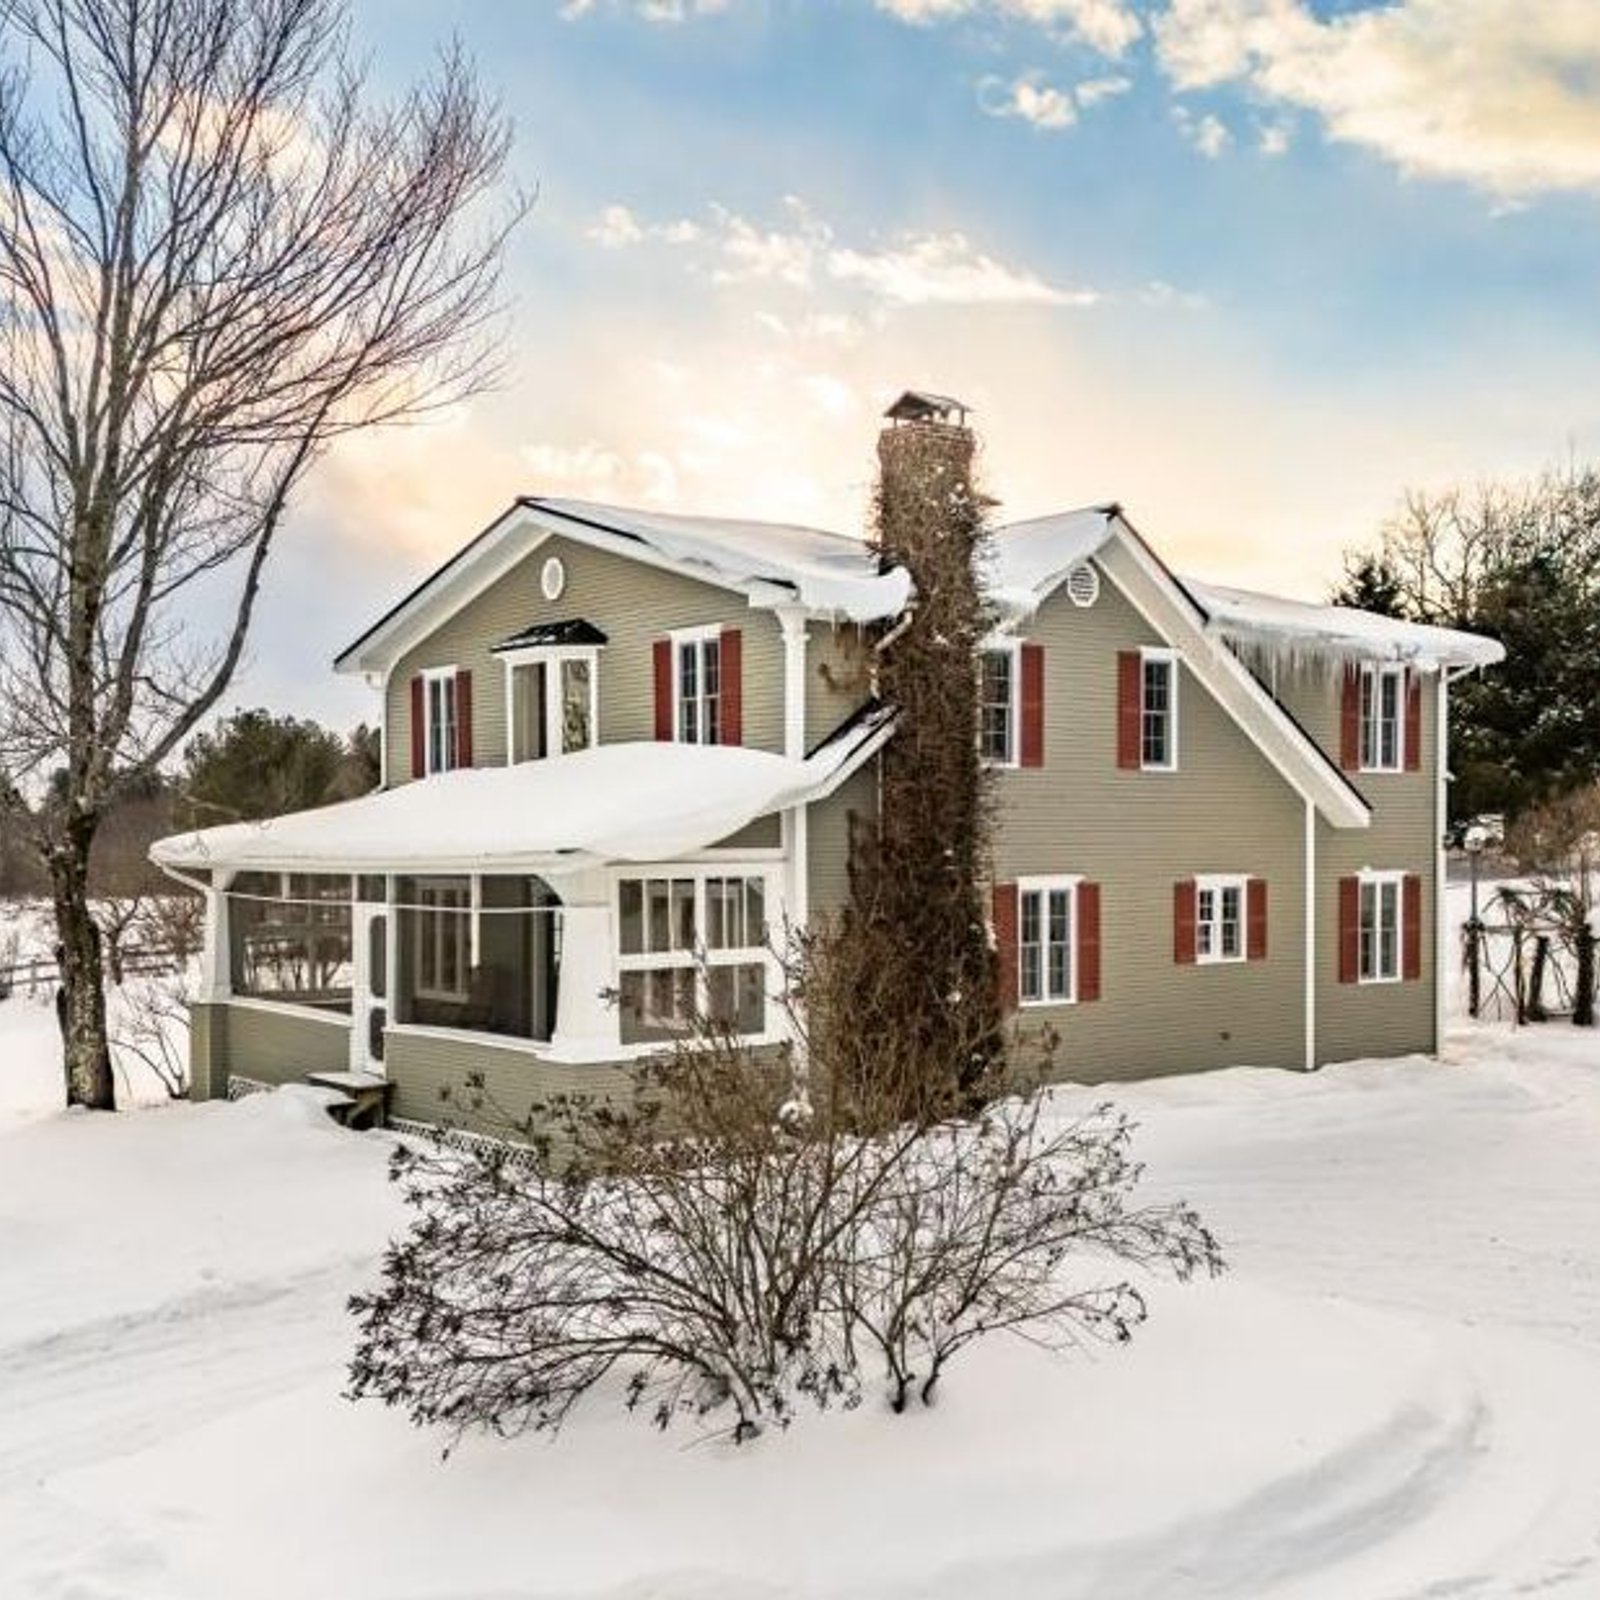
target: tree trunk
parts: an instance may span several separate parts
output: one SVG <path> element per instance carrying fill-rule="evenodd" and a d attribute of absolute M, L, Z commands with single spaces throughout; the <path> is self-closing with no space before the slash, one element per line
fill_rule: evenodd
<path fill-rule="evenodd" d="M 1575 1025 L 1590 1027 L 1595 1026 L 1595 938 L 1586 921 L 1577 934 L 1577 978 L 1573 1021 Z"/>
<path fill-rule="evenodd" d="M 94 834 L 94 819 L 86 818 L 69 823 L 49 854 L 57 932 L 60 981 L 58 1008 L 68 1104 L 101 1110 L 115 1110 L 115 1094 L 109 1046 L 100 932 L 90 911 L 88 895 L 88 861 Z"/>

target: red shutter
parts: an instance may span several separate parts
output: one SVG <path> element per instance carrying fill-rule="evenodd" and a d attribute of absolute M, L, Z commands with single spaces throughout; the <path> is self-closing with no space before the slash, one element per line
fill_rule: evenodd
<path fill-rule="evenodd" d="M 997 977 L 1001 1007 L 1006 1011 L 1016 1009 L 1019 997 L 1018 954 L 1019 922 L 1018 890 L 1015 883 L 998 883 L 993 887 L 993 921 L 997 958 Z"/>
<path fill-rule="evenodd" d="M 1118 654 L 1117 748 L 1117 765 L 1122 770 L 1138 770 L 1141 766 L 1142 685 L 1142 657 L 1138 651 L 1125 651 Z"/>
<path fill-rule="evenodd" d="M 1197 946 L 1197 884 L 1192 880 L 1182 880 L 1174 885 L 1174 960 L 1180 964 L 1192 964 L 1196 962 Z"/>
<path fill-rule="evenodd" d="M 1405 744 L 1404 765 L 1406 772 L 1417 772 L 1421 770 L 1422 736 L 1422 694 L 1421 675 L 1413 669 L 1407 673 L 1407 682 L 1404 733 Z"/>
<path fill-rule="evenodd" d="M 1402 900 L 1402 976 L 1407 981 L 1420 980 L 1422 973 L 1422 912 L 1423 888 L 1421 876 L 1407 873 L 1403 879 Z"/>
<path fill-rule="evenodd" d="M 1361 696 L 1362 676 L 1360 666 L 1346 665 L 1343 679 L 1341 709 L 1341 766 L 1346 772 L 1359 770 L 1361 751 Z"/>
<path fill-rule="evenodd" d="M 1247 904 L 1247 958 L 1252 962 L 1266 959 L 1268 947 L 1268 886 L 1266 880 L 1259 878 L 1250 878 L 1246 884 Z"/>
<path fill-rule="evenodd" d="M 674 738 L 673 719 L 673 666 L 671 641 L 664 639 L 655 641 L 653 648 L 654 676 L 654 708 L 655 740 L 670 741 Z"/>
<path fill-rule="evenodd" d="M 1077 997 L 1080 1002 L 1094 1002 L 1101 998 L 1101 892 L 1098 883 L 1083 882 L 1078 885 L 1078 948 Z"/>
<path fill-rule="evenodd" d="M 1350 875 L 1339 879 L 1338 918 L 1338 975 L 1340 984 L 1353 984 L 1359 981 L 1360 955 L 1360 879 Z"/>
<path fill-rule="evenodd" d="M 1023 643 L 1020 649 L 1021 666 L 1020 733 L 1019 765 L 1025 768 L 1038 768 L 1044 765 L 1044 648 L 1039 644 Z"/>
<path fill-rule="evenodd" d="M 720 744 L 742 745 L 742 636 L 739 629 L 726 629 L 721 632 L 719 653 L 720 713 Z"/>
<path fill-rule="evenodd" d="M 459 768 L 470 768 L 473 764 L 472 681 L 471 670 L 458 670 L 455 675 L 455 699 L 456 733 L 455 766 Z"/>
<path fill-rule="evenodd" d="M 426 723 L 425 682 L 423 676 L 419 674 L 413 676 L 410 682 L 410 707 L 411 765 L 413 778 L 420 778 L 426 775 Z"/>

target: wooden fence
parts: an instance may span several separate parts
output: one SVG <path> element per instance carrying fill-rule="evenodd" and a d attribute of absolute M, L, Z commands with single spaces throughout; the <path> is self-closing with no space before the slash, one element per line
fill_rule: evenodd
<path fill-rule="evenodd" d="M 0 1001 L 21 991 L 33 995 L 46 986 L 57 984 L 60 975 L 56 957 L 49 955 L 0 966 Z M 121 953 L 120 970 L 124 976 L 169 974 L 180 969 L 186 958 L 184 953 L 169 945 L 145 944 L 128 948 Z M 107 953 L 106 966 L 109 973 L 113 963 Z"/>

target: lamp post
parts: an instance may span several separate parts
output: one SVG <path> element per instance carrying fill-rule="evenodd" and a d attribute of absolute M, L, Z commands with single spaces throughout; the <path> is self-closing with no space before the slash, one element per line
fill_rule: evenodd
<path fill-rule="evenodd" d="M 1487 830 L 1475 822 L 1465 830 L 1463 842 L 1470 866 L 1470 913 L 1467 925 L 1468 941 L 1469 1015 L 1475 1019 L 1479 1017 L 1481 1002 L 1481 946 L 1482 926 L 1480 918 L 1479 889 L 1480 860 L 1488 841 Z"/>

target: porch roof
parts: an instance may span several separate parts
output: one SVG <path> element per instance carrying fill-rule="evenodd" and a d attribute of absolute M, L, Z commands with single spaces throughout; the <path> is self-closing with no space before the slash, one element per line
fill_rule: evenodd
<path fill-rule="evenodd" d="M 151 847 L 151 858 L 163 868 L 348 872 L 568 872 L 599 864 L 669 859 L 706 848 L 762 816 L 827 796 L 882 745 L 892 729 L 883 716 L 845 727 L 802 761 L 748 748 L 664 743 L 618 743 L 515 766 L 458 770 L 322 808 L 264 821 L 225 825 L 167 837 Z"/>

